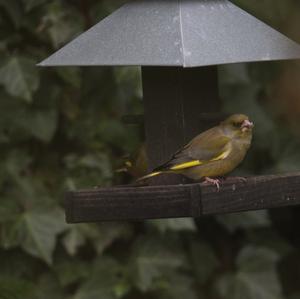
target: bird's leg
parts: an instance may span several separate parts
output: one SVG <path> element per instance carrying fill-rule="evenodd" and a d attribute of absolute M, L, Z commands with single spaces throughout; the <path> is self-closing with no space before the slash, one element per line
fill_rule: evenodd
<path fill-rule="evenodd" d="M 220 190 L 220 181 L 219 179 L 215 179 L 207 177 L 204 178 L 204 183 L 210 183 L 216 186 L 218 191 Z"/>

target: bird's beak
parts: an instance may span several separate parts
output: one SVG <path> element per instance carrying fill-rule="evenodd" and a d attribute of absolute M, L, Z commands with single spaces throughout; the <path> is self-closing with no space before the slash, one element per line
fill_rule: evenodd
<path fill-rule="evenodd" d="M 252 129 L 254 127 L 254 123 L 246 119 L 247 120 L 243 120 L 245 121 L 243 122 L 241 127 L 243 131 Z"/>

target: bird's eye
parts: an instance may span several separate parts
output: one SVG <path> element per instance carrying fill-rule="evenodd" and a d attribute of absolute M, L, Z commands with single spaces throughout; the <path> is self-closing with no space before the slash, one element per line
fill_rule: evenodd
<path fill-rule="evenodd" d="M 239 122 L 235 122 L 234 124 L 233 122 L 234 127 L 239 128 L 240 128 L 241 124 Z"/>

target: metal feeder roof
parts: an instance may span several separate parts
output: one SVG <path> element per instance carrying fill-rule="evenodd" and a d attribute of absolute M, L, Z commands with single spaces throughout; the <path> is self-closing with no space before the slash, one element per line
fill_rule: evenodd
<path fill-rule="evenodd" d="M 191 67 L 242 62 L 295 59 L 300 58 L 300 46 L 296 43 L 230 2 L 226 0 L 140 0 L 126 4 L 109 16 L 41 63 L 41 66 L 125 65 L 178 66 Z"/>

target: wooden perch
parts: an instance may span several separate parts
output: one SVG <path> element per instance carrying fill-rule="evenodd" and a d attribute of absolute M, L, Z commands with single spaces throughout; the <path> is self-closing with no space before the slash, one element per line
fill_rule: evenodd
<path fill-rule="evenodd" d="M 240 178 L 230 177 L 222 181 L 219 193 L 214 186 L 201 183 L 161 186 L 134 187 L 128 186 L 112 188 L 104 188 L 80 191 L 68 192 L 66 198 L 66 217 L 68 223 L 91 222 L 114 220 L 136 220 L 162 218 L 187 217 L 199 217 L 204 215 L 208 215 L 274 208 L 286 206 L 300 205 L 300 172 L 291 174 L 248 177 L 245 181 Z"/>

